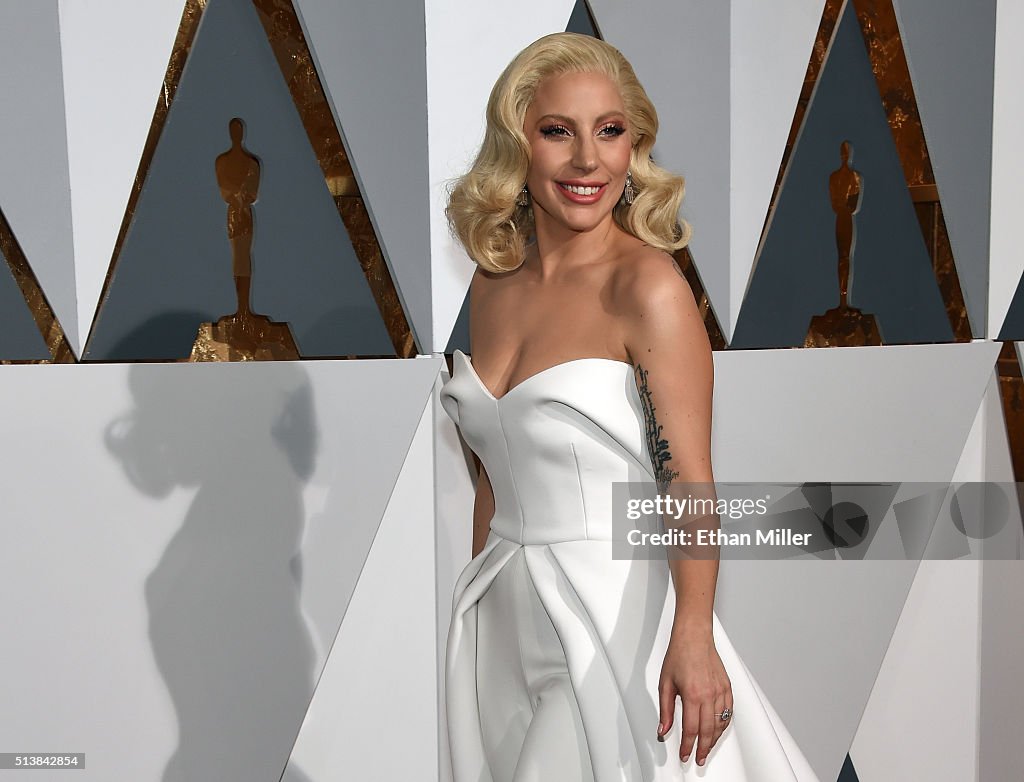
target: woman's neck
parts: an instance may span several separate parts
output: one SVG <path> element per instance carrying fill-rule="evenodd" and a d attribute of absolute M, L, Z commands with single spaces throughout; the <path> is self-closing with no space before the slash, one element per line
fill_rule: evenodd
<path fill-rule="evenodd" d="M 542 280 L 549 280 L 556 272 L 593 263 L 604 257 L 622 232 L 609 213 L 606 219 L 590 230 L 584 231 L 575 231 L 564 225 L 544 216 L 535 220 L 535 229 L 533 253 L 536 258 L 538 272 Z"/>

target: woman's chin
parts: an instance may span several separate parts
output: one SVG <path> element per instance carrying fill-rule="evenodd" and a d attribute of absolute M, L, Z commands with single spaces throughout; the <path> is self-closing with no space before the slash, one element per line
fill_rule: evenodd
<path fill-rule="evenodd" d="M 585 233 L 593 230 L 606 223 L 611 214 L 611 210 L 587 207 L 587 209 L 572 209 L 554 214 L 549 213 L 547 221 L 551 228 L 557 230 L 561 229 L 571 231 L 575 233 Z"/>

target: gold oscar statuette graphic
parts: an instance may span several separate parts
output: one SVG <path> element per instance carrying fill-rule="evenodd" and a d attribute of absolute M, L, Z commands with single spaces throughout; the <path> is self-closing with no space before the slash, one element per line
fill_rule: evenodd
<path fill-rule="evenodd" d="M 839 168 L 830 174 L 829 185 L 832 210 L 836 213 L 836 238 L 838 253 L 838 276 L 840 296 L 839 306 L 811 318 L 809 329 L 805 338 L 804 347 L 818 347 L 882 345 L 881 332 L 874 315 L 862 313 L 859 309 L 848 306 L 848 296 L 854 241 L 854 215 L 859 210 L 863 180 L 859 172 L 850 167 L 849 162 L 853 150 L 849 141 L 843 141 L 840 148 L 842 162 Z"/>
<path fill-rule="evenodd" d="M 272 322 L 269 317 L 252 312 L 249 305 L 252 274 L 253 215 L 252 204 L 256 201 L 260 178 L 260 162 L 242 144 L 244 124 L 237 116 L 228 122 L 232 147 L 215 159 L 215 170 L 222 198 L 227 204 L 227 231 L 232 253 L 232 264 L 238 303 L 237 312 L 222 317 L 215 323 L 201 323 L 189 361 L 238 361 L 299 359 L 299 354 L 287 322 Z"/>

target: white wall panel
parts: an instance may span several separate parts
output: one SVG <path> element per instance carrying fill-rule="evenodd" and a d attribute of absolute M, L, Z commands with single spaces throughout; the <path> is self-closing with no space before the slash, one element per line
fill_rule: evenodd
<path fill-rule="evenodd" d="M 1019 727 L 1024 724 L 1024 679 L 1021 668 L 1024 657 L 1024 635 L 1019 631 L 1024 625 L 1024 563 L 1021 558 L 1024 547 L 1019 538 L 1022 531 L 1019 507 L 1014 506 L 1010 523 L 1016 525 L 1018 560 L 983 560 L 980 632 L 980 685 L 978 762 L 980 782 L 1001 782 L 1005 780 L 1024 778 L 1024 756 L 1019 739 Z M 997 391 L 993 388 L 988 398 L 985 464 L 985 480 L 1013 482 L 1014 477 L 1003 407 Z M 1015 344 L 1019 362 L 1022 343 Z"/>
<path fill-rule="evenodd" d="M 958 463 L 998 353 L 998 344 L 980 342 L 968 344 L 798 350 L 727 351 L 715 354 L 713 457 L 716 480 L 769 482 L 950 481 Z M 854 736 L 918 565 L 914 561 L 877 560 L 860 562 L 723 561 L 716 604 L 723 623 L 746 662 L 822 779 L 835 778 Z"/>
<path fill-rule="evenodd" d="M 391 494 L 429 399 L 440 361 L 428 358 L 408 361 L 325 361 L 212 364 L 47 365 L 5 367 L 0 392 L 0 440 L 2 515 L 9 544 L 0 548 L 0 610 L 20 621 L 3 634 L 4 664 L 0 669 L 0 733 L 14 747 L 86 752 L 82 781 L 120 779 L 277 779 L 289 755 L 325 659 L 386 508 L 399 525 L 399 544 L 382 546 L 391 580 L 418 613 L 420 649 L 412 658 L 425 719 L 434 717 L 434 589 L 407 590 L 407 579 L 433 584 L 430 437 L 420 438 L 398 503 Z M 404 566 L 398 579 L 390 557 L 400 546 L 414 546 L 417 565 Z M 378 628 L 386 636 L 393 617 L 381 611 Z M 423 741 L 433 743 L 437 727 L 431 724 Z"/>
<path fill-rule="evenodd" d="M 984 782 L 1000 782 L 1024 778 L 1024 752 L 1021 747 L 1019 727 L 1024 723 L 1024 699 L 1022 693 L 1021 661 L 1024 657 L 1024 635 L 1020 632 L 1024 623 L 1024 604 L 1021 599 L 1024 589 L 1024 563 L 1019 559 L 984 562 L 983 579 L 983 602 L 981 608 L 981 649 L 980 744 L 976 749 L 980 768 L 979 781 Z"/>
<path fill-rule="evenodd" d="M 971 343 L 793 350 L 731 351 L 715 353 L 716 378 L 713 453 L 717 480 L 802 481 L 950 481 L 999 350 L 999 343 L 979 341 Z"/>

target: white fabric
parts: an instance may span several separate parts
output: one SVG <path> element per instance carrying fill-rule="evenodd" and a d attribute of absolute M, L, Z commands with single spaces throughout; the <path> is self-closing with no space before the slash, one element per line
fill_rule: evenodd
<path fill-rule="evenodd" d="M 480 712 L 480 722 L 488 763 L 494 779 L 512 782 L 540 782 L 553 779 L 594 782 L 585 733 L 562 646 L 555 629 L 532 584 L 521 548 L 498 574 L 478 604 L 477 684 L 479 701 L 488 706 Z"/>
<path fill-rule="evenodd" d="M 488 392 L 463 351 L 455 350 L 453 377 L 441 389 L 440 402 L 487 470 L 496 500 L 485 548 L 465 567 L 456 583 L 446 657 L 446 705 L 454 782 L 566 782 L 557 765 L 571 761 L 578 740 L 568 690 L 574 697 L 595 782 L 820 782 L 735 650 L 715 614 L 713 618 L 714 642 L 732 683 L 734 716 L 701 768 L 692 753 L 685 765 L 679 759 L 681 701 L 665 743 L 657 741 L 658 681 L 674 612 L 671 576 L 665 560 L 612 559 L 612 482 L 654 482 L 642 408 L 631 365 L 608 358 L 583 358 L 555 365 L 522 381 L 498 399 Z M 538 708 L 539 683 L 560 679 L 562 707 Z M 562 648 L 559 655 L 532 604 L 536 595 Z M 518 633 L 520 655 L 498 653 Z M 529 731 L 533 719 L 543 719 L 544 731 Z M 500 576 L 501 592 L 484 599 Z M 527 740 L 533 732 L 547 735 L 544 741 Z M 513 776 L 517 767 L 540 771 Z M 563 658 L 565 677 L 553 673 Z M 532 653 L 537 664 L 523 665 Z"/>

